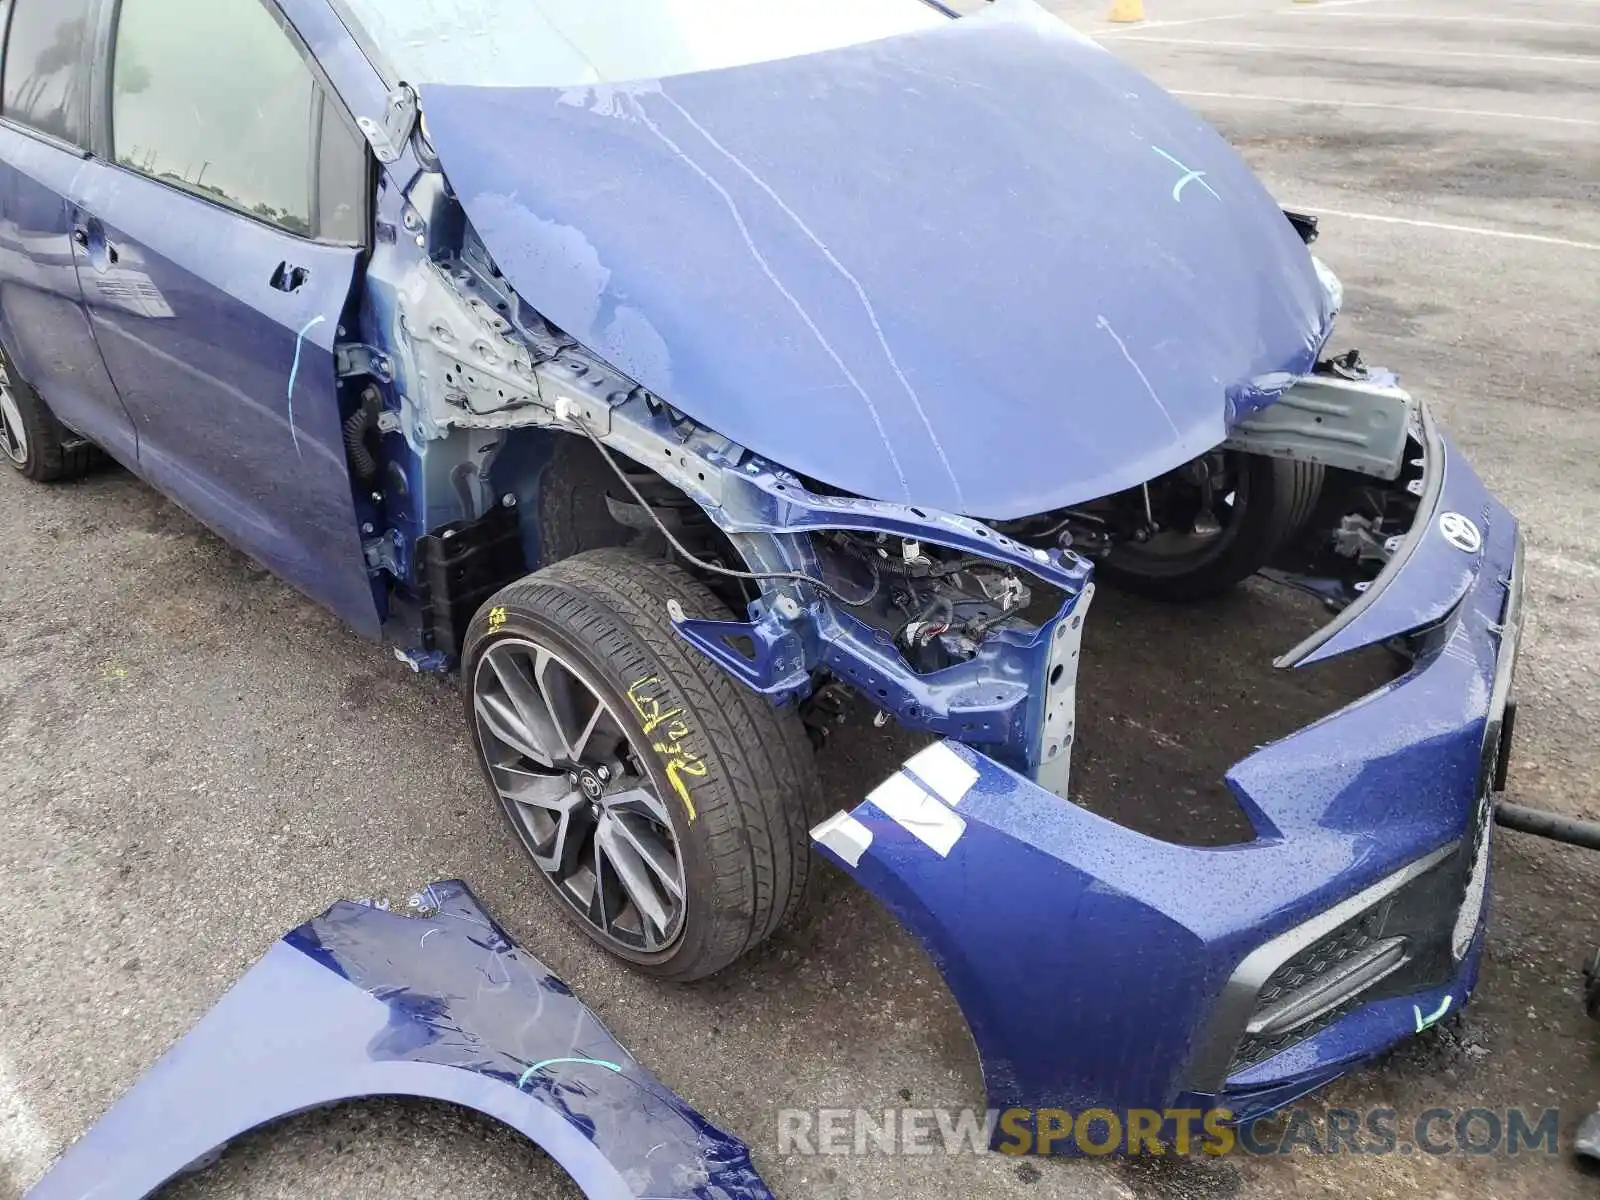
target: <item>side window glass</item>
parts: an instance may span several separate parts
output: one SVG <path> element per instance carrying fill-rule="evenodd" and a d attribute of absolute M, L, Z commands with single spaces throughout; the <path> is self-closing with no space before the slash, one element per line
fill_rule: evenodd
<path fill-rule="evenodd" d="M 88 14 L 93 0 L 14 0 L 4 60 L 3 84 L 0 88 L 0 110 L 10 119 L 78 145 L 87 145 L 87 113 L 90 43 L 93 35 Z"/>
<path fill-rule="evenodd" d="M 311 200 L 317 88 L 313 75 L 287 32 L 259 0 L 122 0 L 113 60 L 112 135 L 114 157 L 125 166 L 209 196 L 299 235 L 311 235 Z"/>
<path fill-rule="evenodd" d="M 317 235 L 324 240 L 350 245 L 359 245 L 365 242 L 368 230 L 367 213 L 369 179 L 366 141 L 342 113 L 335 101 L 325 98 L 322 108 L 321 133 L 318 161 L 318 184 Z"/>

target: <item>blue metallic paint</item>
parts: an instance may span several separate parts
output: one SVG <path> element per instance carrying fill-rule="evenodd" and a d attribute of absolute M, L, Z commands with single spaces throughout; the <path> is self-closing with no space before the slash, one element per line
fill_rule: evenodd
<path fill-rule="evenodd" d="M 19 372 L 49 399 L 53 412 L 70 428 L 93 440 L 119 461 L 130 466 L 137 464 L 136 431 L 95 344 L 83 302 L 72 235 L 75 221 L 65 197 L 85 164 L 82 152 L 0 121 L 0 246 L 0 334 Z"/>
<path fill-rule="evenodd" d="M 278 7 L 313 56 L 335 92 L 349 111 L 356 116 L 377 114 L 383 111 L 388 87 L 352 37 L 341 19 L 326 0 L 274 0 Z"/>
<path fill-rule="evenodd" d="M 856 867 L 828 851 L 923 940 L 966 1015 L 982 1058 L 993 1108 L 1157 1108 L 1216 1102 L 1253 1116 L 1322 1084 L 1415 1030 L 1413 1008 L 1434 1012 L 1445 995 L 1461 1004 L 1475 980 L 1482 921 L 1449 986 L 1365 1006 L 1316 1035 L 1232 1077 L 1219 1096 L 1187 1091 L 1186 1070 L 1223 984 L 1248 952 L 1430 852 L 1464 838 L 1475 815 L 1493 681 L 1505 645 L 1502 624 L 1519 533 L 1516 522 L 1483 488 L 1465 461 L 1449 450 L 1440 507 L 1482 517 L 1485 549 L 1476 557 L 1448 547 L 1425 511 L 1429 537 L 1460 557 L 1469 585 L 1460 596 L 1461 573 L 1417 555 L 1371 610 L 1429 611 L 1452 596 L 1461 598 L 1430 648 L 1403 678 L 1302 731 L 1262 748 L 1232 769 L 1226 780 L 1256 827 L 1256 841 L 1217 849 L 1175 845 L 1128 830 L 1056 797 L 971 749 L 952 747 L 979 771 L 978 781 L 958 804 L 967 830 L 945 859 L 868 801 L 853 810 L 873 839 Z"/>
<path fill-rule="evenodd" d="M 401 161 L 380 173 L 376 202 L 375 240 L 367 268 L 358 321 L 361 343 L 395 356 L 394 367 L 404 366 L 392 332 L 400 326 L 398 290 L 411 270 L 426 262 L 427 255 L 408 237 L 401 236 L 407 211 L 416 212 L 406 197 L 402 183 L 421 169 L 408 148 Z M 435 495 L 426 471 L 427 443 L 419 438 L 407 446 L 406 434 L 392 433 L 386 436 L 386 458 L 397 466 L 403 485 L 385 487 L 385 514 L 396 535 L 393 543 L 395 574 L 404 581 L 413 579 L 412 553 L 418 540 L 432 529 L 462 516 L 452 490 L 440 488 L 444 495 Z M 392 396 L 391 409 L 402 408 L 400 397 L 423 386 L 422 380 L 401 374 L 387 387 Z"/>
<path fill-rule="evenodd" d="M 138 1200 L 252 1128 L 307 1109 L 371 1095 L 424 1097 L 471 1108 L 519 1130 L 549 1153 L 593 1200 L 641 1197 L 693 1200 L 771 1200 L 742 1143 L 714 1126 L 640 1065 L 560 979 L 512 942 L 459 880 L 432 884 L 418 899 L 432 916 L 408 918 L 345 901 L 287 934 L 40 1180 L 28 1200 Z"/>
<path fill-rule="evenodd" d="M 0 237 L 0 304 L 5 342 L 21 370 L 68 426 L 90 438 L 228 539 L 371 637 L 380 630 L 375 588 L 362 554 L 358 519 L 340 431 L 340 404 L 331 351 L 357 278 L 361 250 L 303 239 L 111 162 L 105 107 L 90 104 L 92 154 L 0 124 L 0 201 L 11 240 Z M 286 0 L 288 15 L 311 32 L 360 101 L 374 90 L 335 44 L 337 22 L 321 0 Z M 112 6 L 99 4 L 77 68 L 100 89 L 109 76 Z M 308 270 L 308 284 L 290 295 L 268 285 L 280 262 Z"/>
<path fill-rule="evenodd" d="M 359 250 L 302 239 L 116 165 L 91 160 L 75 178 L 69 198 L 97 231 L 95 244 L 80 252 L 80 270 L 96 340 L 140 435 L 139 472 L 231 542 L 328 607 L 359 631 L 374 637 L 378 628 L 372 587 L 363 557 L 342 438 L 332 348 L 354 282 Z M 290 294 L 269 286 L 275 270 L 283 261 L 309 270 L 307 285 Z M 114 271 L 122 276 L 122 286 L 97 293 L 92 281 Z M 136 287 L 143 302 L 132 306 L 121 298 Z"/>
<path fill-rule="evenodd" d="M 477 232 L 527 301 L 593 351 L 699 421 L 802 474 L 858 494 L 994 518 L 1031 515 L 1140 484 L 1221 443 L 1232 418 L 1265 404 L 1312 366 L 1332 323 L 1331 302 L 1300 239 L 1236 152 L 1205 123 L 1147 79 L 1026 0 L 1013 0 L 942 28 L 810 56 L 642 83 L 562 89 L 421 88 L 430 136 Z"/>
<path fill-rule="evenodd" d="M 1321 1032 L 1293 1046 L 1274 1057 L 1229 1077 L 1226 1090 L 1218 1095 L 1190 1093 L 1186 1103 L 1204 1108 L 1214 1104 L 1227 1107 L 1237 1124 L 1252 1121 L 1332 1082 L 1343 1074 L 1371 1062 L 1376 1055 L 1417 1032 L 1417 1012 L 1435 1013 L 1448 997 L 1448 1011 L 1454 1012 L 1466 1003 L 1476 985 L 1482 955 L 1487 908 L 1473 941 L 1462 960 L 1460 970 L 1451 983 L 1402 996 L 1389 997 L 1364 1005 Z"/>

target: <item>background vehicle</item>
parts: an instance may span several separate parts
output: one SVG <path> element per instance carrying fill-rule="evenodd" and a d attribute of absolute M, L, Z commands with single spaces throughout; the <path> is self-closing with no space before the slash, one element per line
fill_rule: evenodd
<path fill-rule="evenodd" d="M 35 479 L 70 474 L 98 446 L 365 634 L 389 638 L 419 670 L 458 667 L 485 775 L 539 872 L 587 934 L 619 956 L 668 978 L 695 978 L 725 966 L 800 908 L 814 878 L 808 832 L 821 816 L 809 746 L 859 695 L 883 715 L 970 745 L 1060 798 L 1068 795 L 1078 648 L 1096 573 L 1173 600 L 1210 596 L 1272 561 L 1344 614 L 1292 659 L 1400 636 L 1428 623 L 1432 599 L 1399 625 L 1368 610 L 1432 525 L 1415 519 L 1442 453 L 1412 398 L 1353 358 L 1324 358 L 1340 289 L 1306 251 L 1311 224 L 1284 216 L 1224 142 L 1153 85 L 1022 0 L 957 23 L 920 0 L 616 6 L 529 0 L 488 8 L 390 0 L 12 0 L 0 91 L 0 305 L 6 454 Z"/>

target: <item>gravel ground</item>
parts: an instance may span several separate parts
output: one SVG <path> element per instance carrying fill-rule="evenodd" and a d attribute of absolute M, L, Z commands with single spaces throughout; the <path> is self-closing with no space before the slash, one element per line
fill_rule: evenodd
<path fill-rule="evenodd" d="M 776 1114 L 780 1107 L 982 1105 L 981 1077 L 961 1019 L 924 955 L 874 903 L 843 886 L 822 918 L 708 984 L 665 988 L 619 969 L 573 932 L 524 869 L 474 769 L 452 683 L 413 675 L 118 470 L 49 489 L 0 473 L 0 902 L 0 1196 L 16 1195 L 223 993 L 280 933 L 343 895 L 403 900 L 430 878 L 464 876 L 509 930 L 567 980 L 638 1056 L 705 1113 L 748 1141 L 774 1190 L 793 1197 L 1148 1196 L 1592 1196 L 1594 1185 L 1563 1159 L 1412 1155 L 1249 1158 L 1196 1162 L 1018 1162 L 998 1157 L 780 1157 Z M 1339 334 L 1429 398 L 1492 488 L 1521 515 L 1530 537 L 1530 608 L 1511 799 L 1595 819 L 1600 639 L 1600 355 L 1600 6 L 1590 0 L 1534 0 L 1511 9 L 1488 0 L 1150 1 L 1143 26 L 1106 25 L 1105 3 L 1053 6 L 1194 104 L 1242 149 L 1283 202 L 1324 214 L 1319 251 L 1346 281 L 1349 308 Z M 1326 712 L 1374 669 L 1361 658 L 1294 681 L 1274 677 L 1267 662 L 1314 619 L 1302 606 L 1254 585 L 1223 603 L 1183 613 L 1101 595 L 1087 642 L 1080 779 L 1088 802 L 1137 825 L 1225 820 L 1214 802 L 1218 770 L 1260 741 Z M 1600 1093 L 1595 1034 L 1579 1012 L 1575 965 L 1599 936 L 1600 860 L 1512 834 L 1500 835 L 1493 883 L 1494 918 L 1479 991 L 1465 1014 L 1317 1098 L 1346 1106 L 1561 1107 L 1563 1138 Z M 490 1123 L 437 1106 L 385 1101 L 301 1116 L 240 1141 L 218 1166 L 171 1189 L 175 1197 L 495 1197 L 572 1194 L 547 1159 Z M 862 730 L 840 735 L 820 761 L 828 789 L 846 806 L 914 744 Z"/>

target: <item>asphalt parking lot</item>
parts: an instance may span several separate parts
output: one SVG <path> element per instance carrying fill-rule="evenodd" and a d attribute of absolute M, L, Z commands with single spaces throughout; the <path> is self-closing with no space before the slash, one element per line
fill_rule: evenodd
<path fill-rule="evenodd" d="M 717 979 L 690 988 L 661 986 L 621 970 L 573 931 L 521 863 L 474 767 L 452 681 L 415 676 L 119 470 L 48 489 L 0 473 L 0 1196 L 18 1195 L 284 931 L 342 896 L 404 900 L 432 878 L 465 877 L 505 926 L 568 982 L 646 1064 L 708 1116 L 747 1142 L 780 1197 L 1201 1197 L 1297 1195 L 1581 1197 L 1595 1189 L 1565 1158 L 1409 1154 L 1131 1162 L 778 1154 L 779 1108 L 983 1105 L 980 1073 L 960 1016 L 919 948 L 868 899 L 843 887 L 820 920 Z M 1109 26 L 1106 1 L 1050 5 L 1196 107 L 1241 149 L 1282 203 L 1322 216 L 1318 253 L 1344 278 L 1348 306 L 1335 339 L 1394 369 L 1431 403 L 1492 489 L 1520 515 L 1530 538 L 1530 608 L 1511 799 L 1600 819 L 1600 252 L 1600 0 L 1322 0 L 1148 0 L 1144 24 Z M 1254 585 L 1223 603 L 1187 613 L 1098 600 L 1083 676 L 1083 785 L 1096 804 L 1184 816 L 1232 755 L 1332 708 L 1349 674 L 1286 684 L 1266 664 L 1308 621 L 1304 607 Z M 1348 1107 L 1561 1108 L 1562 1139 L 1600 1098 L 1600 1030 L 1581 1015 L 1576 965 L 1600 939 L 1600 857 L 1501 832 L 1492 882 L 1493 925 L 1478 992 L 1467 1013 L 1317 1098 Z M 305 1115 L 243 1140 L 213 1169 L 173 1187 L 175 1197 L 498 1197 L 570 1194 L 546 1159 L 486 1121 L 432 1105 L 382 1102 Z M 839 736 L 820 760 L 829 791 L 847 806 L 913 744 L 864 729 Z"/>

